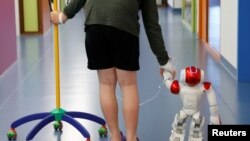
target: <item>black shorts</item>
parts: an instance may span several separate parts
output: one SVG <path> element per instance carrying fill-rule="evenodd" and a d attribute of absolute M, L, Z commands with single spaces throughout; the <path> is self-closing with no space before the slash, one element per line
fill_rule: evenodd
<path fill-rule="evenodd" d="M 115 67 L 119 69 L 133 71 L 139 70 L 139 38 L 127 32 L 121 30 L 114 27 L 102 25 L 88 25 L 85 27 L 86 37 L 85 43 L 88 62 L 88 68 L 92 70 L 102 69 L 106 69 L 110 68 Z"/>

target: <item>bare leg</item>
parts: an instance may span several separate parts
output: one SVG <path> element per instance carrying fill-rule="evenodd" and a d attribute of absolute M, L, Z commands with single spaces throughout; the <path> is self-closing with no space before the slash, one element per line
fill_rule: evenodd
<path fill-rule="evenodd" d="M 117 79 L 121 88 L 123 95 L 123 112 L 126 129 L 126 135 L 127 141 L 136 141 L 137 135 L 137 130 L 139 106 L 139 100 L 137 84 L 137 76 L 136 71 L 128 71 L 117 69 L 116 68 Z"/>
<path fill-rule="evenodd" d="M 117 81 L 116 73 L 115 68 L 111 68 L 109 69 L 105 69 L 96 71 L 98 72 L 100 92 L 100 102 L 102 110 L 108 126 L 112 140 L 113 141 L 121 141 L 120 128 L 119 130 L 118 119 L 118 108 L 117 101 L 116 97 L 115 92 Z"/>

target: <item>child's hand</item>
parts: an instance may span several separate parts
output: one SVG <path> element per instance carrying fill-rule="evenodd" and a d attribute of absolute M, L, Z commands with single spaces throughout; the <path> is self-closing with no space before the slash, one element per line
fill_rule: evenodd
<path fill-rule="evenodd" d="M 164 73 L 166 73 L 164 71 L 168 72 L 172 75 L 172 79 L 174 79 L 176 75 L 176 72 L 172 59 L 168 59 L 170 60 L 164 65 L 160 67 L 160 75 L 164 77 Z"/>
<path fill-rule="evenodd" d="M 165 70 L 163 70 L 163 75 L 162 73 L 164 80 L 174 80 L 175 76 L 171 73 Z"/>
<path fill-rule="evenodd" d="M 59 12 L 57 11 L 52 11 L 50 14 L 50 18 L 52 23 L 55 24 L 59 24 Z"/>
<path fill-rule="evenodd" d="M 52 11 L 50 14 L 50 18 L 52 23 L 55 24 L 60 24 L 64 23 L 67 19 L 67 17 L 62 13 L 64 12 L 56 11 Z"/>

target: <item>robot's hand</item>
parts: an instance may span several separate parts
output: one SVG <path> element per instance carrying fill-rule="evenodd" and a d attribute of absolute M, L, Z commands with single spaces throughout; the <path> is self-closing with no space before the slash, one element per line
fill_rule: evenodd
<path fill-rule="evenodd" d="M 213 125 L 220 125 L 221 124 L 221 120 L 219 115 L 215 115 L 217 116 L 210 116 L 210 124 Z"/>
<path fill-rule="evenodd" d="M 172 61 L 174 60 L 170 58 L 169 60 L 165 65 L 161 66 L 161 69 L 163 69 L 163 74 L 164 80 L 166 75 L 167 79 L 168 78 L 170 77 L 167 77 L 169 74 L 167 74 L 167 72 L 171 74 L 172 75 L 172 79 L 174 79 L 176 74 L 176 69 L 173 63 L 175 63 Z M 164 74 L 164 72 L 165 73 L 165 77 Z"/>
<path fill-rule="evenodd" d="M 168 72 L 170 71 L 163 70 L 163 74 L 164 80 L 173 80 L 174 79 L 174 75 L 173 77 L 172 73 Z"/>

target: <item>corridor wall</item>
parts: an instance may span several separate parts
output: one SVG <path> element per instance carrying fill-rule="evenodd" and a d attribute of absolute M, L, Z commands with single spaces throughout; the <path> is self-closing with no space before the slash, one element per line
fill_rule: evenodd
<path fill-rule="evenodd" d="M 0 49 L 0 75 L 10 66 L 15 62 L 17 58 L 16 41 L 16 34 L 15 15 L 15 9 L 14 0 L 5 0 L 1 2 L 0 7 L 0 20 L 1 18 L 0 27 L 0 44 L 1 42 Z"/>
<path fill-rule="evenodd" d="M 250 83 L 250 65 L 249 61 L 250 47 L 250 42 L 249 38 L 250 30 L 250 22 L 249 13 L 250 1 L 248 0 L 239 0 L 238 3 L 238 44 L 238 53 L 237 51 L 238 58 L 237 62 L 238 68 L 237 74 L 238 76 L 238 80 L 241 82 L 246 82 Z"/>
<path fill-rule="evenodd" d="M 182 0 L 182 15 L 183 23 L 193 32 L 197 32 L 197 20 L 196 22 L 197 18 L 197 0 Z"/>
<path fill-rule="evenodd" d="M 240 1 L 232 0 L 221 0 L 221 51 L 220 51 L 222 58 L 222 62 L 238 81 L 239 82 L 245 82 L 250 83 L 250 67 L 249 60 L 250 44 L 249 40 L 250 28 L 250 24 L 249 11 L 250 1 L 245 0 L 238 0 Z"/>
<path fill-rule="evenodd" d="M 184 0 L 167 0 L 168 5 L 173 8 L 180 9 L 182 8 L 182 1 Z"/>
<path fill-rule="evenodd" d="M 222 62 L 229 71 L 230 72 L 231 72 L 233 76 L 237 77 L 236 70 L 238 69 L 237 62 L 237 57 L 238 59 L 237 53 L 238 31 L 237 26 L 238 28 L 238 1 L 234 0 L 221 0 L 221 38 L 220 53 L 222 57 Z"/>

